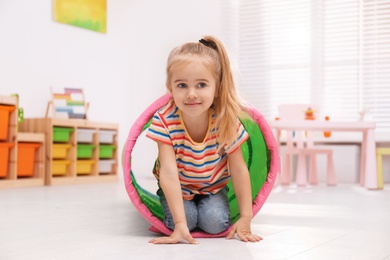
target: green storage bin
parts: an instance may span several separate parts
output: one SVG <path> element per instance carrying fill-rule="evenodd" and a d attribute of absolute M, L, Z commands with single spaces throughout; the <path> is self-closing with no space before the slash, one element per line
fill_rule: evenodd
<path fill-rule="evenodd" d="M 60 127 L 53 127 L 53 142 L 69 142 L 70 136 L 70 135 L 74 130 L 74 128 Z"/>
<path fill-rule="evenodd" d="M 93 154 L 93 150 L 96 146 L 95 145 L 87 144 L 78 144 L 77 147 L 77 158 L 87 159 L 92 158 Z"/>
<path fill-rule="evenodd" d="M 113 157 L 114 151 L 116 148 L 116 146 L 114 145 L 100 145 L 100 149 L 99 156 L 100 159 L 108 159 Z"/>

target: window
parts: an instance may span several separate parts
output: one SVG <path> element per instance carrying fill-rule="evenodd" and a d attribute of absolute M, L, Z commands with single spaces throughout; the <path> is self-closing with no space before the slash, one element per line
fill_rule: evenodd
<path fill-rule="evenodd" d="M 335 120 L 358 120 L 361 111 L 367 110 L 369 115 L 377 122 L 377 131 L 390 131 L 390 1 L 383 0 L 236 0 L 222 1 L 224 8 L 224 39 L 240 69 L 240 89 L 244 97 L 254 105 L 270 120 L 278 115 L 278 105 L 282 103 L 314 103 L 320 106 L 323 115 L 328 115 Z"/>
<path fill-rule="evenodd" d="M 362 4 L 362 19 L 361 32 L 362 36 L 361 49 L 362 53 L 361 62 L 361 100 L 362 106 L 369 109 L 377 123 L 377 129 L 390 131 L 390 1 L 386 0 L 365 0 Z"/>

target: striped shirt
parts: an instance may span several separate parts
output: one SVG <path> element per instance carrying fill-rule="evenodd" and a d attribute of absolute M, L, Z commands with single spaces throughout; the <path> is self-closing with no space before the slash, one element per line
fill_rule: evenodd
<path fill-rule="evenodd" d="M 215 194 L 224 187 L 230 179 L 227 164 L 227 154 L 233 153 L 240 145 L 248 139 L 248 134 L 243 126 L 237 118 L 237 128 L 236 137 L 233 142 L 225 144 L 219 152 L 218 147 L 216 131 L 213 127 L 214 113 L 214 109 L 209 109 L 209 130 L 206 137 L 202 143 L 198 143 L 193 141 L 186 132 L 184 124 L 182 120 L 180 111 L 172 99 L 168 104 L 163 107 L 156 112 L 153 117 L 152 122 L 147 132 L 146 136 L 158 142 L 164 143 L 172 146 L 176 155 L 176 159 L 180 183 L 184 200 L 192 200 L 195 194 Z M 157 158 L 153 171 L 154 176 L 159 180 L 159 174 L 160 164 Z"/>

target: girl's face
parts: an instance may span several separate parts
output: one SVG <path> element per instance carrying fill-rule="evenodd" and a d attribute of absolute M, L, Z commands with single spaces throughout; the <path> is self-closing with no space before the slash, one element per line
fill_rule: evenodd
<path fill-rule="evenodd" d="M 209 68 L 198 58 L 194 58 L 193 60 L 182 66 L 178 66 L 173 72 L 168 87 L 173 97 L 176 104 L 182 112 L 183 116 L 195 117 L 208 116 L 208 111 L 213 102 L 216 95 L 216 81 Z"/>

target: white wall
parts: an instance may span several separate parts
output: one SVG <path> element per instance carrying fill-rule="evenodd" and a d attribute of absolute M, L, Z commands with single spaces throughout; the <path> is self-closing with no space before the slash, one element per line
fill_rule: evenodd
<path fill-rule="evenodd" d="M 89 118 L 94 121 L 111 122 L 120 123 L 120 146 L 124 145 L 129 130 L 133 122 L 150 103 L 165 92 L 165 64 L 169 51 L 174 47 L 186 41 L 195 41 L 205 34 L 213 34 L 222 38 L 221 12 L 220 1 L 226 0 L 206 0 L 188 1 L 176 0 L 154 1 L 130 0 L 107 0 L 108 12 L 107 33 L 103 34 L 55 22 L 52 19 L 52 0 L 0 0 L 0 95 L 9 95 L 15 93 L 20 94 L 20 106 L 24 108 L 25 117 L 43 117 L 50 97 L 50 86 L 83 88 L 90 105 Z M 385 157 L 384 166 L 385 180 L 389 180 L 390 159 Z M 137 150 L 141 156 L 148 153 L 147 149 L 137 145 Z"/>
<path fill-rule="evenodd" d="M 120 129 L 119 143 L 123 146 L 132 123 L 149 104 L 165 92 L 165 62 L 170 50 L 174 47 L 186 41 L 196 41 L 206 34 L 213 34 L 220 37 L 220 0 L 208 0 L 186 1 L 176 0 L 154 1 L 130 0 L 107 0 L 107 33 L 103 34 L 52 21 L 52 0 L 0 0 L 0 95 L 9 95 L 17 92 L 20 97 L 20 106 L 24 109 L 25 117 L 43 117 L 50 97 L 50 86 L 83 88 L 87 99 L 90 103 L 89 118 L 93 121 L 112 122 L 119 123 Z"/>

